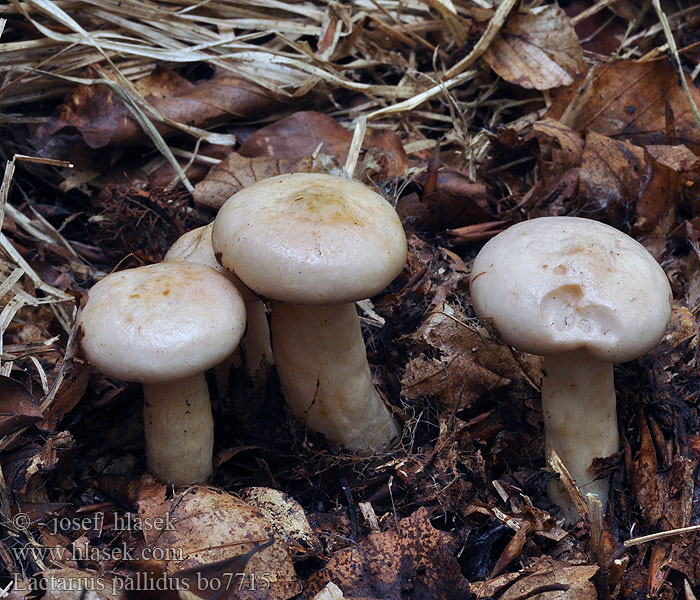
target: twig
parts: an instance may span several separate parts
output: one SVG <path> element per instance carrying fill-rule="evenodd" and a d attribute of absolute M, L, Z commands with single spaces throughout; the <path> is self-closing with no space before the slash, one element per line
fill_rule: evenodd
<path fill-rule="evenodd" d="M 674 529 L 647 535 L 629 539 L 623 543 L 624 548 L 628 548 L 645 543 L 674 536 L 697 531 L 700 531 L 700 525 L 691 526 L 682 528 Z"/>
<path fill-rule="evenodd" d="M 445 73 L 445 77 L 449 79 L 461 73 L 478 59 L 486 50 L 499 32 L 506 20 L 510 12 L 517 2 L 517 0 L 504 0 L 500 5 L 489 22 L 485 32 L 469 54 L 452 67 Z"/>
<path fill-rule="evenodd" d="M 680 61 L 678 50 L 667 18 L 660 5 L 660 0 L 651 0 L 656 11 L 667 41 L 668 46 L 674 58 L 675 65 L 678 71 L 682 86 L 690 104 L 691 108 L 697 128 L 700 130 L 700 112 L 692 96 L 682 67 Z"/>

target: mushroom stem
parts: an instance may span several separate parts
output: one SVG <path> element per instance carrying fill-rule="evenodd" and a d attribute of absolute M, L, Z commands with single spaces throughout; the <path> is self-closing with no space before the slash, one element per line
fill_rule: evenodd
<path fill-rule="evenodd" d="M 233 367 L 239 368 L 244 362 L 248 375 L 252 378 L 258 375 L 259 370 L 265 366 L 274 364 L 270 338 L 270 331 L 264 304 L 261 300 L 257 299 L 246 303 L 246 313 L 247 319 L 245 336 L 241 339 L 240 346 L 230 356 L 215 367 L 215 375 L 219 397 L 227 400 L 229 396 L 229 380 L 230 372 Z"/>
<path fill-rule="evenodd" d="M 399 433 L 398 425 L 381 399 L 372 382 L 359 320 L 354 303 L 325 306 L 312 306 L 281 303 L 274 303 L 272 310 L 271 330 L 274 355 L 285 399 L 296 416 L 313 429 L 323 433 L 331 440 L 357 452 L 368 454 L 388 447 Z"/>
<path fill-rule="evenodd" d="M 550 457 L 553 447 L 585 496 L 589 493 L 595 494 L 605 508 L 608 495 L 608 478 L 593 480 L 594 476 L 588 470 L 595 457 L 607 457 L 617 452 L 619 445 L 615 395 L 612 363 L 604 362 L 592 358 L 588 352 L 581 350 L 545 357 L 542 387 L 542 404 L 544 420 L 546 458 Z M 564 516 L 569 523 L 577 520 L 577 513 L 567 493 L 558 481 L 552 481 L 547 490 L 551 501 L 562 507 Z"/>
<path fill-rule="evenodd" d="M 171 382 L 155 384 L 143 384 L 144 394 L 144 424 L 146 444 L 147 469 L 161 481 L 179 486 L 205 481 L 213 473 L 212 461 L 214 434 L 212 414 L 208 389 L 204 372 L 200 374 Z"/>
<path fill-rule="evenodd" d="M 264 364 L 273 364 L 273 358 L 270 340 L 270 331 L 264 304 L 261 300 L 257 299 L 246 303 L 247 327 L 246 332 L 241 342 L 242 347 L 244 351 L 244 359 L 249 374 L 253 377 Z"/>

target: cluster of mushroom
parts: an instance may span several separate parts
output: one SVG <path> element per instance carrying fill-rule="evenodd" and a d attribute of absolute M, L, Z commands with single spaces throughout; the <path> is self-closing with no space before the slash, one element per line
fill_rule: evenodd
<path fill-rule="evenodd" d="M 245 353 L 250 370 L 272 357 L 266 315 L 261 296 L 271 302 L 271 332 L 275 360 L 285 398 L 297 417 L 335 442 L 364 455 L 390 447 L 400 433 L 397 423 L 373 386 L 354 302 L 377 294 L 401 272 L 406 258 L 406 237 L 395 210 L 382 197 L 361 184 L 330 175 L 296 173 L 263 180 L 235 194 L 221 208 L 214 223 L 185 234 L 168 253 L 164 262 L 110 274 L 93 286 L 85 296 L 77 317 L 78 337 L 84 356 L 95 368 L 109 376 L 143 384 L 147 468 L 162 481 L 181 486 L 206 480 L 212 472 L 213 421 L 204 371 L 228 360 L 247 327 Z"/>
<path fill-rule="evenodd" d="M 546 455 L 558 454 L 582 493 L 595 495 L 605 507 L 609 485 L 605 478 L 596 479 L 590 470 L 594 457 L 609 457 L 618 451 L 619 441 L 612 364 L 634 359 L 650 350 L 663 336 L 670 319 L 672 298 L 669 282 L 662 268 L 643 246 L 617 229 L 593 220 L 573 217 L 543 217 L 514 225 L 485 244 L 473 263 L 470 287 L 474 310 L 483 321 L 490 322 L 501 339 L 518 350 L 544 356 L 542 390 Z M 571 500 L 558 481 L 553 481 L 548 488 L 550 500 L 562 507 L 565 519 L 570 522 L 577 520 L 577 513 Z"/>

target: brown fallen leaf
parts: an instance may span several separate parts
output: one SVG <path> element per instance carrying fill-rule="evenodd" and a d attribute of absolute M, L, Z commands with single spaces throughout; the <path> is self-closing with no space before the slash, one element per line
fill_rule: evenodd
<path fill-rule="evenodd" d="M 154 556 L 162 555 L 171 558 L 162 562 L 165 573 L 173 578 L 178 571 L 188 570 L 190 589 L 196 589 L 195 584 L 217 592 L 226 591 L 228 598 L 239 600 L 245 599 L 286 600 L 301 591 L 285 543 L 275 539 L 271 545 L 255 551 L 247 560 L 243 571 L 233 571 L 231 562 L 269 541 L 274 532 L 269 522 L 260 511 L 232 495 L 213 487 L 194 486 L 169 499 L 166 487 L 147 476 L 143 480 L 138 501 L 139 517 L 152 521 L 167 518 L 172 527 L 143 528 L 144 540 L 149 553 Z"/>
<path fill-rule="evenodd" d="M 672 544 L 670 540 L 659 540 L 654 545 L 649 563 L 647 590 L 647 597 L 652 598 L 658 597 L 662 587 L 669 573 L 669 565 L 671 564 Z"/>
<path fill-rule="evenodd" d="M 258 116 L 260 112 L 281 107 L 287 102 L 268 90 L 233 75 L 226 71 L 219 71 L 210 79 L 194 84 L 170 69 L 160 67 L 134 84 L 137 90 L 156 111 L 173 121 L 203 129 L 212 127 L 235 118 L 248 118 Z M 78 85 L 49 121 L 35 133 L 41 144 L 67 128 L 76 128 L 87 145 L 94 149 L 110 146 L 131 145 L 144 142 L 147 138 L 138 122 L 122 101 L 108 86 Z M 157 129 L 166 136 L 176 133 L 178 129 L 156 122 Z"/>
<path fill-rule="evenodd" d="M 86 391 L 91 374 L 91 369 L 87 364 L 76 360 L 71 360 L 67 366 L 65 375 L 57 391 L 53 401 L 47 410 L 44 418 L 39 425 L 41 429 L 53 431 L 61 419 L 76 406 Z"/>
<path fill-rule="evenodd" d="M 496 577 L 490 578 L 486 581 L 476 582 L 470 582 L 470 591 L 477 600 L 485 600 L 496 596 L 502 591 L 511 585 L 513 581 L 519 580 L 522 576 L 522 572 L 505 573 Z"/>
<path fill-rule="evenodd" d="M 318 150 L 327 155 L 334 157 L 341 165 L 345 164 L 354 133 L 326 114 L 313 111 L 299 111 L 281 120 L 266 126 L 256 132 L 246 140 L 239 150 L 239 154 L 249 158 L 264 156 L 280 159 L 299 159 L 309 156 Z M 361 149 L 374 152 L 380 165 L 382 175 L 387 179 L 406 172 L 408 165 L 408 158 L 398 135 L 392 131 L 376 132 L 368 128 Z"/>
<path fill-rule="evenodd" d="M 509 221 L 499 220 L 501 221 L 490 221 L 453 229 L 449 229 L 446 233 L 451 236 L 451 241 L 456 244 L 461 243 L 471 243 L 477 241 L 489 239 L 492 237 L 505 230 L 508 225 L 513 223 Z"/>
<path fill-rule="evenodd" d="M 647 165 L 647 169 L 636 207 L 636 217 L 634 229 L 637 234 L 667 235 L 675 225 L 677 209 L 689 175 L 700 167 L 700 159 L 684 146 L 646 146 L 644 157 Z"/>
<path fill-rule="evenodd" d="M 278 490 L 264 487 L 249 487 L 241 490 L 240 495 L 245 502 L 259 509 L 270 522 L 276 534 L 287 546 L 294 555 L 308 555 L 319 554 L 322 550 L 322 545 L 316 534 L 314 533 L 300 504 L 291 497 Z"/>
<path fill-rule="evenodd" d="M 606 63 L 595 68 L 589 85 L 581 78 L 557 94 L 545 117 L 558 120 L 567 112 L 567 122 L 576 132 L 585 129 L 623 141 L 627 140 L 638 146 L 668 144 L 666 132 L 666 110 L 667 102 L 674 116 L 677 143 L 684 144 L 693 152 L 700 152 L 700 133 L 695 125 L 690 105 L 679 81 L 678 73 L 670 63 L 665 60 L 639 62 L 628 60 L 617 60 Z M 688 84 L 696 104 L 700 104 L 700 91 L 689 78 Z"/>
<path fill-rule="evenodd" d="M 598 597 L 595 586 L 590 580 L 598 571 L 598 567 L 594 565 L 571 566 L 564 563 L 554 562 L 552 567 L 545 568 L 516 582 L 500 596 L 500 600 L 522 600 L 535 597 L 550 600 L 596 600 Z"/>
<path fill-rule="evenodd" d="M 41 420 L 42 416 L 38 403 L 24 385 L 7 376 L 0 376 L 0 436 L 4 436 L 13 431 L 26 427 Z"/>
<path fill-rule="evenodd" d="M 493 217 L 486 208 L 491 198 L 484 183 L 475 183 L 463 173 L 455 169 L 440 168 L 439 162 L 434 157 L 429 164 L 428 172 L 416 175 L 415 182 L 424 187 L 419 210 L 413 209 L 413 215 L 419 223 L 421 229 L 434 229 L 438 230 L 493 220 Z M 405 200 L 399 202 L 399 214 L 407 215 Z"/>
<path fill-rule="evenodd" d="M 281 159 L 298 159 L 309 156 L 320 148 L 321 153 L 336 157 L 341 164 L 345 162 L 353 134 L 334 119 L 326 114 L 314 111 L 298 111 L 289 116 L 256 131 L 245 141 L 238 151 L 241 156 L 250 158 L 263 156 Z"/>
<path fill-rule="evenodd" d="M 651 417 L 646 417 L 640 413 L 638 417 L 640 442 L 639 450 L 632 463 L 631 475 L 633 485 L 642 514 L 651 528 L 670 529 L 688 526 L 692 514 L 693 476 L 697 461 L 681 455 L 666 456 L 667 451 L 661 430 Z M 658 446 L 662 453 L 662 461 L 657 460 Z"/>
<path fill-rule="evenodd" d="M 286 173 L 297 172 L 328 172 L 328 166 L 333 164 L 333 159 L 325 155 L 320 155 L 315 158 L 309 156 L 298 159 L 278 159 L 273 157 L 261 156 L 252 158 L 243 156 L 237 152 L 232 152 L 223 160 L 209 171 L 204 180 L 196 184 L 193 196 L 197 203 L 217 209 L 221 207 L 226 200 L 240 190 L 262 179 Z"/>
<path fill-rule="evenodd" d="M 642 149 L 631 144 L 592 132 L 587 133 L 582 154 L 582 160 L 579 171 L 579 187 L 580 215 L 591 218 L 603 218 L 612 225 L 622 226 L 634 208 L 638 197 L 645 166 Z"/>
<path fill-rule="evenodd" d="M 450 534 L 434 529 L 430 523 L 428 511 L 424 506 L 411 515 L 399 521 L 395 529 L 380 533 L 370 534 L 367 540 L 355 546 L 341 550 L 333 555 L 324 568 L 311 575 L 306 583 L 303 598 L 310 599 L 331 580 L 350 598 L 359 596 L 415 600 L 451 600 L 455 598 L 469 597 L 468 583 L 461 574 L 458 562 L 447 547 L 452 538 Z"/>
<path fill-rule="evenodd" d="M 544 119 L 533 123 L 533 132 L 529 135 L 539 141 L 539 151 L 537 156 L 540 169 L 546 180 L 581 165 L 584 143 L 583 137 L 578 133 L 560 122 L 552 119 Z"/>
<path fill-rule="evenodd" d="M 519 557 L 526 542 L 531 538 L 533 534 L 538 533 L 553 537 L 558 540 L 566 536 L 566 532 L 557 528 L 555 519 L 551 517 L 548 513 L 529 504 L 525 504 L 513 514 L 507 516 L 510 522 L 517 524 L 517 530 L 499 557 L 491 573 L 491 578 L 498 576 L 515 560 Z"/>
<path fill-rule="evenodd" d="M 432 312 L 413 337 L 419 348 L 423 347 L 440 353 L 438 358 L 421 355 L 409 361 L 402 379 L 402 394 L 410 399 L 423 395 L 437 396 L 446 407 L 459 410 L 469 406 L 473 400 L 488 391 L 507 385 L 512 379 L 538 381 L 540 377 L 540 363 L 538 358 L 529 356 L 517 361 L 510 348 L 487 339 L 485 330 L 475 326 L 458 307 L 443 302 Z"/>
<path fill-rule="evenodd" d="M 314 111 L 299 111 L 281 120 L 264 127 L 250 136 L 237 152 L 232 153 L 220 163 L 211 169 L 206 178 L 195 186 L 194 198 L 197 203 L 218 209 L 234 193 L 262 179 L 290 172 L 328 172 L 340 175 L 354 135 L 330 116 Z M 400 140 L 394 132 L 387 132 L 376 136 L 369 129 L 363 143 L 363 148 L 374 153 L 385 179 L 407 171 L 408 160 Z"/>
<path fill-rule="evenodd" d="M 496 73 L 508 81 L 529 89 L 545 90 L 571 84 L 576 76 L 585 69 L 580 43 L 569 18 L 558 5 L 548 5 L 536 11 L 515 13 L 511 16 L 500 34 L 484 53 L 483 58 Z"/>
<path fill-rule="evenodd" d="M 663 516 L 663 504 L 660 485 L 656 475 L 657 467 L 656 453 L 650 431 L 644 415 L 640 413 L 638 417 L 640 444 L 639 451 L 632 464 L 632 480 L 636 493 L 636 497 L 644 517 L 650 525 L 654 526 Z"/>

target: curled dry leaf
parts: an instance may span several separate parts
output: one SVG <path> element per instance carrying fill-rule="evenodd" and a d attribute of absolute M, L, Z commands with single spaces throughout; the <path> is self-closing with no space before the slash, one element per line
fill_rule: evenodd
<path fill-rule="evenodd" d="M 501 554 L 492 570 L 491 577 L 495 577 L 501 574 L 513 561 L 519 557 L 525 544 L 533 534 L 539 534 L 545 537 L 558 541 L 566 537 L 567 532 L 558 527 L 554 518 L 548 513 L 529 504 L 524 506 L 514 514 L 508 515 L 509 522 L 517 526 L 515 533 Z"/>
<path fill-rule="evenodd" d="M 460 410 L 470 405 L 472 401 L 485 392 L 507 385 L 512 379 L 537 381 L 541 378 L 539 358 L 528 355 L 518 359 L 508 347 L 488 339 L 486 331 L 467 318 L 458 307 L 443 301 L 429 316 L 413 337 L 419 346 L 430 350 L 432 355 L 439 350 L 439 359 L 421 355 L 408 362 L 402 382 L 402 394 L 409 399 L 424 395 L 438 396 L 446 406 Z"/>
<path fill-rule="evenodd" d="M 174 558 L 164 563 L 165 572 L 174 579 L 187 579 L 191 590 L 204 598 L 286 600 L 301 591 L 285 543 L 274 538 L 268 546 L 273 530 L 269 522 L 258 509 L 219 489 L 203 486 L 195 486 L 170 498 L 166 496 L 166 486 L 147 481 L 142 487 L 138 504 L 140 517 L 152 521 L 167 518 L 171 526 L 143 530 L 145 542 L 151 553 L 156 549 Z"/>
<path fill-rule="evenodd" d="M 529 89 L 544 90 L 571 84 L 576 76 L 584 70 L 585 65 L 579 40 L 567 15 L 556 5 L 549 5 L 537 11 L 514 14 L 508 21 L 498 37 L 489 47 L 483 55 L 484 59 L 496 73 L 508 81 Z"/>
<path fill-rule="evenodd" d="M 296 500 L 278 490 L 264 487 L 250 487 L 241 490 L 240 495 L 243 500 L 252 506 L 258 508 L 271 524 L 276 535 L 287 544 L 291 552 L 299 554 L 318 554 L 322 549 L 320 541 L 313 531 L 301 506 Z"/>
<path fill-rule="evenodd" d="M 194 84 L 173 71 L 159 66 L 153 73 L 135 83 L 135 88 L 156 111 L 173 121 L 203 129 L 214 126 L 232 119 L 256 117 L 260 112 L 281 107 L 286 101 L 268 90 L 233 75 L 226 71 L 219 71 L 210 79 Z M 122 101 L 108 86 L 78 85 L 46 125 L 37 130 L 37 139 L 44 141 L 66 128 L 76 128 L 87 144 L 94 149 L 110 146 L 130 145 L 143 142 L 147 139 L 138 122 Z M 155 124 L 163 136 L 175 133 L 177 129 L 161 124 Z"/>
<path fill-rule="evenodd" d="M 674 116 L 676 142 L 684 144 L 694 152 L 700 152 L 700 132 L 695 125 L 690 105 L 679 80 L 678 73 L 667 60 L 639 62 L 628 60 L 617 60 L 595 67 L 591 78 L 581 79 L 558 93 L 546 115 L 550 119 L 561 120 L 565 115 L 567 124 L 577 131 L 587 129 L 616 139 L 627 140 L 636 145 L 667 144 L 666 121 L 667 105 Z M 695 102 L 700 105 L 700 91 L 688 77 L 688 84 Z"/>
<path fill-rule="evenodd" d="M 644 152 L 639 147 L 589 131 L 585 136 L 574 131 L 562 123 L 548 118 L 534 124 L 531 137 L 537 139 L 539 146 L 538 163 L 543 172 L 546 185 L 536 195 L 543 205 L 549 205 L 544 214 L 562 214 L 571 211 L 571 202 L 575 201 L 580 215 L 590 218 L 604 218 L 608 222 L 620 226 L 626 219 L 638 197 L 641 178 L 644 173 Z M 561 183 L 575 175 L 576 193 L 563 201 L 561 193 L 549 194 L 552 188 L 557 189 Z"/>
<path fill-rule="evenodd" d="M 461 574 L 458 562 L 448 549 L 452 536 L 446 532 L 434 529 L 430 523 L 428 512 L 423 506 L 411 515 L 401 520 L 394 529 L 381 533 L 370 534 L 365 542 L 335 553 L 323 569 L 315 573 L 307 580 L 304 597 L 309 600 L 331 580 L 349 597 L 363 597 L 398 598 L 409 600 L 451 600 L 455 598 L 469 597 L 468 583 Z"/>
<path fill-rule="evenodd" d="M 493 216 L 486 209 L 491 198 L 485 184 L 472 182 L 468 176 L 454 169 L 438 169 L 436 164 L 435 172 L 417 174 L 415 181 L 424 187 L 420 203 L 409 195 L 401 200 L 397 208 L 402 219 L 416 221 L 421 229 L 442 229 L 467 224 L 473 224 L 493 220 Z M 433 162 L 431 159 L 430 169 Z"/>
<path fill-rule="evenodd" d="M 0 376 L 0 436 L 4 436 L 13 431 L 28 426 L 41 420 L 42 416 L 38 403 L 24 385 L 7 376 Z"/>

